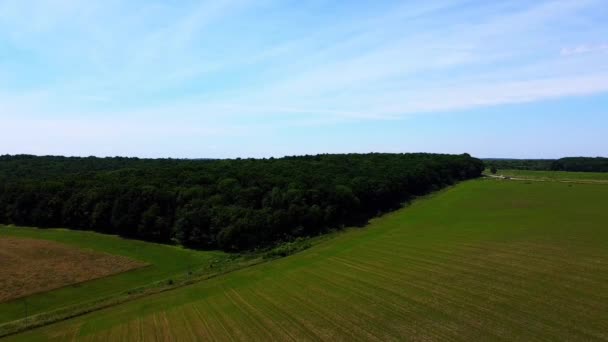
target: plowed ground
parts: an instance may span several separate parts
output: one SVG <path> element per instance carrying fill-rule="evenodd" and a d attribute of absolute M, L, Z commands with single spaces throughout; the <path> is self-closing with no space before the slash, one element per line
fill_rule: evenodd
<path fill-rule="evenodd" d="M 34 294 L 115 274 L 146 266 L 145 263 L 124 257 L 81 249 L 51 241 L 9 237 L 0 237 L 0 302 L 4 302 Z"/>

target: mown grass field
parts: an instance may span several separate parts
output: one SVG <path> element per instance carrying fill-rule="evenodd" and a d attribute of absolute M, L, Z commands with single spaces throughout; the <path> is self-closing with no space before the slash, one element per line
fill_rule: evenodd
<path fill-rule="evenodd" d="M 578 172 L 547 171 L 514 170 L 499 170 L 497 174 L 510 177 L 531 179 L 538 180 L 550 180 L 573 181 L 583 181 L 604 182 L 608 183 L 608 173 Z"/>
<path fill-rule="evenodd" d="M 60 288 L 51 291 L 35 294 L 21 299 L 0 303 L 0 323 L 16 320 L 25 317 L 25 301 L 27 301 L 27 312 L 29 316 L 52 310 L 102 298 L 156 281 L 163 280 L 207 264 L 213 259 L 225 257 L 225 253 L 217 252 L 200 252 L 177 247 L 124 239 L 119 237 L 81 231 L 73 231 L 61 229 L 42 229 L 0 226 L 0 238 L 7 237 L 38 239 L 60 243 L 66 246 L 72 246 L 87 250 L 121 256 L 148 264 L 149 266 L 107 277 Z M 66 275 L 56 274 L 60 277 Z"/>
<path fill-rule="evenodd" d="M 0 303 L 70 285 L 108 276 L 146 266 L 146 263 L 127 258 L 106 253 L 93 252 L 76 247 L 45 240 L 0 236 L 0 272 L 2 276 L 0 280 Z"/>
<path fill-rule="evenodd" d="M 172 340 L 177 341 L 202 340 L 340 340 L 344 341 L 365 340 L 519 341 L 564 340 L 599 341 L 608 338 L 608 186 L 551 182 L 511 182 L 487 179 L 467 182 L 416 202 L 412 206 L 377 219 L 364 229 L 353 229 L 293 256 L 241 270 L 184 288 L 152 296 L 11 337 L 7 341 L 65 340 L 102 341 Z"/>

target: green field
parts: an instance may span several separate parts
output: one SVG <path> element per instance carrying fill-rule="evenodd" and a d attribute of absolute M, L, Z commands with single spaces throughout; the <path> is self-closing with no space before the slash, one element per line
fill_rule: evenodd
<path fill-rule="evenodd" d="M 119 237 L 89 232 L 58 229 L 42 229 L 0 226 L 0 236 L 10 236 L 28 238 L 45 239 L 96 251 L 125 256 L 137 260 L 143 261 L 150 264 L 150 266 L 120 274 L 75 285 L 65 287 L 55 290 L 30 296 L 26 298 L 28 314 L 33 315 L 68 306 L 103 298 L 157 281 L 166 279 L 206 265 L 213 259 L 224 258 L 225 254 L 221 252 L 200 252 L 177 247 L 124 239 Z M 0 303 L 0 324 L 25 317 L 25 301 L 19 299 L 10 302 Z"/>
<path fill-rule="evenodd" d="M 345 340 L 456 340 L 469 341 L 608 340 L 608 185 L 549 182 L 508 182 L 487 179 L 467 182 L 414 203 L 410 207 L 374 220 L 367 228 L 350 230 L 296 255 L 238 271 L 190 286 L 148 297 L 8 338 L 12 341 L 63 340 L 133 341 L 138 340 Z"/>
<path fill-rule="evenodd" d="M 608 173 L 578 172 L 548 171 L 513 170 L 498 170 L 497 175 L 508 176 L 506 177 L 522 178 L 538 180 L 549 180 L 572 181 L 604 182 L 608 183 Z"/>

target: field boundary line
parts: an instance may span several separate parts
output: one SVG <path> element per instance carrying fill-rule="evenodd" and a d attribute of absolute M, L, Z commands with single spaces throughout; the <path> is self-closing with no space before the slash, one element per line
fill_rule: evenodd
<path fill-rule="evenodd" d="M 130 272 L 139 270 L 147 268 L 153 266 L 152 264 L 146 263 L 141 266 L 134 268 L 111 274 L 87 280 L 80 281 L 57 287 L 51 289 L 34 292 L 24 295 L 18 297 L 14 297 L 8 300 L 0 301 L 0 304 L 3 304 L 15 301 L 22 301 L 26 299 L 31 296 L 54 291 L 70 287 L 78 286 L 86 283 L 92 281 L 100 280 Z M 3 324 L 8 324 L 15 321 L 11 321 L 0 324 L 0 337 L 3 337 L 1 331 Z M 33 315 L 29 317 L 33 317 L 37 315 Z M 79 305 L 78 303 L 73 305 Z"/>
<path fill-rule="evenodd" d="M 189 278 L 187 274 L 183 274 L 177 277 L 157 281 L 144 286 L 122 292 L 115 296 L 110 296 L 90 302 L 79 303 L 34 315 L 24 318 L 4 323 L 0 325 L 0 338 L 5 337 L 73 318 L 85 315 L 94 312 L 157 294 L 188 286 L 231 273 L 235 271 L 241 270 L 274 260 L 272 259 L 256 258 L 248 263 L 217 272 Z M 177 281 L 174 279 L 180 277 L 184 278 Z"/>

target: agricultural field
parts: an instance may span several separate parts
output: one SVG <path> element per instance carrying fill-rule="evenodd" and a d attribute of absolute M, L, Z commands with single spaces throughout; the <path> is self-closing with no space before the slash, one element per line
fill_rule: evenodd
<path fill-rule="evenodd" d="M 28 239 L 8 237 L 0 237 L 0 269 L 2 273 L 0 280 L 0 303 L 21 297 L 99 278 L 146 266 L 146 263 L 115 255 L 88 251 L 55 242 L 33 239 Z"/>
<path fill-rule="evenodd" d="M 56 265 L 56 267 L 71 268 L 70 272 L 66 270 L 53 274 L 30 275 L 33 287 L 50 278 L 63 282 L 63 287 L 0 303 L 0 324 L 30 316 L 70 306 L 76 306 L 103 298 L 115 296 L 117 294 L 158 281 L 167 279 L 207 265 L 212 261 L 225 259 L 226 254 L 222 252 L 213 252 L 197 251 L 176 247 L 120 238 L 120 237 L 89 232 L 60 229 L 42 229 L 0 226 L 0 244 L 4 245 L 10 241 L 27 241 L 39 247 L 47 247 L 50 255 L 43 256 L 39 253 L 23 251 L 40 258 L 49 257 L 47 261 L 35 260 L 22 261 L 32 265 L 40 262 L 50 264 L 60 258 L 62 262 L 67 262 L 68 256 L 62 257 L 60 253 L 76 253 L 70 267 Z M 119 272 L 123 267 L 148 265 L 113 275 L 108 274 L 101 278 L 83 282 L 72 272 L 79 273 L 86 268 L 87 259 L 82 258 L 88 255 L 91 262 L 96 262 L 96 267 L 89 267 L 90 275 L 101 275 L 102 270 L 114 267 L 109 265 L 104 266 L 104 260 L 94 260 L 95 256 L 104 255 L 107 260 L 120 261 L 123 265 L 116 268 Z M 0 267 L 3 277 L 2 282 L 7 282 L 4 276 L 18 265 L 1 262 Z M 4 257 L 7 250 L 2 249 Z"/>
<path fill-rule="evenodd" d="M 552 171 L 542 171 L 520 170 L 499 170 L 497 175 L 516 178 L 522 178 L 534 180 L 540 180 L 551 181 L 555 180 L 564 181 L 580 182 L 599 183 L 608 183 L 608 173 L 580 172 Z M 489 173 L 486 169 L 486 174 L 490 174 Z"/>
<path fill-rule="evenodd" d="M 366 228 L 348 230 L 295 255 L 244 269 L 189 286 L 155 295 L 10 337 L 6 341 L 68 340 L 101 341 L 172 340 L 178 341 L 201 340 L 377 340 L 463 340 L 518 340 L 522 341 L 563 340 L 599 341 L 608 339 L 608 210 L 608 185 L 552 182 L 525 182 L 482 179 L 463 183 L 415 202 L 408 207 L 374 220 Z"/>

